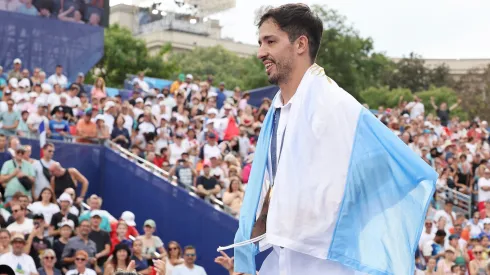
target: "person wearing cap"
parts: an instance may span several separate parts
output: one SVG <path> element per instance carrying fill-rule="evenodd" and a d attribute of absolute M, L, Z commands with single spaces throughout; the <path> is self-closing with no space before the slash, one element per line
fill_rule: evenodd
<path fill-rule="evenodd" d="M 62 257 L 63 251 L 70 238 L 72 237 L 75 229 L 75 225 L 73 221 L 69 219 L 66 219 L 59 224 L 59 237 L 54 239 L 53 242 L 53 250 L 55 251 L 57 260 L 56 265 L 56 267 L 66 273 L 68 266 L 68 265 L 63 262 Z"/>
<path fill-rule="evenodd" d="M 212 195 L 214 196 L 218 195 L 221 191 L 221 186 L 219 183 L 218 179 L 211 174 L 211 164 L 209 160 L 205 160 L 203 164 L 203 170 L 201 175 L 196 179 L 197 193 L 202 199 L 206 199 L 208 197 Z"/>
<path fill-rule="evenodd" d="M 90 210 L 84 212 L 80 215 L 79 220 L 81 221 L 90 219 L 90 215 L 93 211 L 97 211 L 102 215 L 102 219 L 100 224 L 100 228 L 105 231 L 110 232 L 111 230 L 110 224 L 112 221 L 116 221 L 116 219 L 105 210 L 101 210 L 102 202 L 102 198 L 96 195 L 96 194 L 92 194 L 87 200 L 87 204 L 89 205 L 90 209 Z"/>
<path fill-rule="evenodd" d="M 111 250 L 111 240 L 110 236 L 108 232 L 101 229 L 100 225 L 104 216 L 101 210 L 95 210 L 90 212 L 90 220 L 91 230 L 89 234 L 89 239 L 96 243 L 97 252 L 95 256 L 98 259 L 97 262 L 99 266 L 103 266 L 105 262 L 110 254 Z"/>
<path fill-rule="evenodd" d="M 54 115 L 52 119 L 50 120 L 49 124 L 50 134 L 50 138 L 56 140 L 62 140 L 69 135 L 69 130 L 70 132 L 68 121 L 64 120 L 64 108 L 60 106 L 58 106 L 52 111 L 54 111 Z"/>
<path fill-rule="evenodd" d="M 183 83 L 182 83 L 177 91 L 184 91 L 184 97 L 185 99 L 188 95 L 192 94 L 193 91 L 199 91 L 199 87 L 197 84 L 193 83 L 193 75 L 191 74 L 187 74 L 185 79 Z"/>
<path fill-rule="evenodd" d="M 104 112 L 102 116 L 103 116 L 105 124 L 108 128 L 109 133 L 112 133 L 113 128 L 115 120 L 115 115 L 117 114 L 116 109 L 116 104 L 112 101 L 107 101 L 105 104 L 104 108 Z"/>
<path fill-rule="evenodd" d="M 10 267 L 16 271 L 15 275 L 36 275 L 38 274 L 36 266 L 34 261 L 30 255 L 24 253 L 26 242 L 24 235 L 20 233 L 16 233 L 11 236 L 12 251 L 2 255 L 0 258 L 0 265 L 6 265 Z"/>
<path fill-rule="evenodd" d="M 84 265 L 93 267 L 97 260 L 96 256 L 97 252 L 97 248 L 96 243 L 89 239 L 90 227 L 90 221 L 85 220 L 81 221 L 77 231 L 77 235 L 69 239 L 68 243 L 65 246 L 61 257 L 65 264 L 69 264 L 70 269 L 75 268 L 78 261 L 77 258 L 78 251 L 82 250 L 87 254 L 84 258 Z"/>
<path fill-rule="evenodd" d="M 129 263 L 131 260 L 131 251 L 130 247 L 132 247 L 132 243 L 129 245 L 125 243 L 120 243 L 116 245 L 115 244 L 112 254 L 110 258 L 105 266 L 104 274 L 109 275 L 115 274 L 116 270 L 127 267 Z"/>
<path fill-rule="evenodd" d="M 45 129 L 49 131 L 49 120 L 46 115 L 47 115 L 47 104 L 40 102 L 39 104 L 35 103 L 33 104 L 37 106 L 35 112 L 31 112 L 28 117 L 26 122 L 29 129 L 31 135 L 38 135 L 39 133 L 39 125 L 40 125 L 42 121 L 44 121 Z"/>
<path fill-rule="evenodd" d="M 59 95 L 60 104 L 53 109 L 51 113 L 52 116 L 56 113 L 59 108 L 62 108 L 63 112 L 63 119 L 69 121 L 75 121 L 74 112 L 73 113 L 73 108 L 68 105 L 68 101 L 69 97 L 70 96 L 65 93 L 63 93 Z"/>
<path fill-rule="evenodd" d="M 50 84 L 54 86 L 56 84 L 60 85 L 63 89 L 64 88 L 67 86 L 68 80 L 66 76 L 64 75 L 63 74 L 63 66 L 61 65 L 57 65 L 55 71 L 55 73 L 48 78 L 47 81 Z"/>
<path fill-rule="evenodd" d="M 45 224 L 44 215 L 41 213 L 37 213 L 33 215 L 34 225 L 34 229 L 30 233 L 27 239 L 26 244 L 26 248 L 25 252 L 30 255 L 33 259 L 36 266 L 41 266 L 41 257 L 44 250 L 52 248 L 51 241 L 46 239 L 44 234 Z"/>
<path fill-rule="evenodd" d="M 24 158 L 25 148 L 19 144 L 15 150 L 15 155 L 13 159 L 6 161 L 3 165 L 1 169 L 0 181 L 7 184 L 4 192 L 5 202 L 8 202 L 12 200 L 12 198 L 16 192 L 20 192 L 24 194 L 29 197 L 31 197 L 31 193 L 32 185 L 35 181 L 34 174 L 35 176 L 35 171 L 31 163 L 28 162 L 23 159 Z M 26 183 L 29 181 L 31 182 L 31 187 Z M 21 183 L 22 180 L 24 184 Z"/>
<path fill-rule="evenodd" d="M 97 128 L 96 123 L 92 121 L 93 110 L 89 109 L 84 112 L 83 118 L 78 121 L 76 125 L 76 135 L 78 136 L 77 141 L 77 142 L 82 143 L 92 143 L 93 139 L 97 137 Z"/>
<path fill-rule="evenodd" d="M 4 112 L 0 113 L 0 120 L 1 124 L 0 133 L 2 133 L 6 135 L 14 135 L 16 134 L 16 130 L 21 120 L 20 113 L 14 110 L 14 107 L 15 103 L 13 99 L 9 99 L 6 101 L 8 108 L 6 112 Z"/>
<path fill-rule="evenodd" d="M 19 58 L 15 58 L 13 62 L 13 68 L 8 74 L 8 80 L 15 78 L 19 80 L 22 78 L 21 67 L 22 66 L 22 62 Z"/>
<path fill-rule="evenodd" d="M 449 247 L 445 249 L 444 253 L 444 257 L 439 260 L 437 264 L 437 269 L 440 274 L 453 274 L 452 271 L 452 267 L 454 264 L 455 256 L 455 252 L 453 248 Z"/>
<path fill-rule="evenodd" d="M 104 119 L 104 115 L 102 114 L 98 114 L 95 118 L 95 122 L 96 126 L 97 134 L 96 138 L 98 139 L 105 140 L 109 138 L 110 138 L 110 134 L 108 125 L 106 125 Z"/>
<path fill-rule="evenodd" d="M 448 238 L 448 245 L 445 246 L 449 249 L 449 247 L 453 249 L 455 254 L 455 258 L 454 262 L 457 264 L 461 264 L 462 262 L 463 266 L 465 263 L 470 261 L 470 259 L 466 246 L 466 241 L 460 239 L 460 236 L 457 234 L 451 234 Z"/>
<path fill-rule="evenodd" d="M 111 226 L 111 230 L 110 234 L 111 238 L 113 238 L 117 236 L 117 227 L 119 222 L 120 221 L 124 221 L 128 226 L 127 234 L 126 234 L 125 238 L 129 238 L 130 236 L 137 237 L 139 236 L 139 233 L 136 227 L 135 218 L 135 216 L 133 212 L 129 211 L 124 211 L 121 215 L 119 221 L 112 222 L 110 226 Z"/>
<path fill-rule="evenodd" d="M 56 238 L 60 237 L 60 229 L 63 222 L 67 220 L 71 220 L 76 228 L 79 223 L 78 217 L 71 213 L 70 212 L 70 208 L 73 202 L 70 195 L 66 193 L 62 193 L 57 200 L 60 206 L 60 212 L 53 214 L 50 224 L 48 232 L 49 236 L 52 236 Z"/>
<path fill-rule="evenodd" d="M 167 253 L 166 252 L 162 241 L 159 237 L 154 235 L 156 228 L 156 224 L 154 220 L 149 219 L 144 222 L 144 235 L 139 236 L 137 239 L 141 240 L 143 244 L 143 254 L 144 258 L 148 259 L 152 259 L 156 258 L 155 256 L 155 252 L 159 253 L 161 257 L 165 257 Z"/>

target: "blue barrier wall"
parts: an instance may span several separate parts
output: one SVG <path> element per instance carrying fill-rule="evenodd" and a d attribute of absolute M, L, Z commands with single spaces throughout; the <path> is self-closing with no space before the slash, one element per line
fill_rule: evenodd
<path fill-rule="evenodd" d="M 198 256 L 197 264 L 203 266 L 209 275 L 224 275 L 228 274 L 223 268 L 214 263 L 214 258 L 220 254 L 216 251 L 217 247 L 232 244 L 238 225 L 237 220 L 226 214 L 217 210 L 199 198 L 193 196 L 183 189 L 172 185 L 167 181 L 140 167 L 104 146 L 53 142 L 55 146 L 55 160 L 60 162 L 64 167 L 76 167 L 89 181 L 89 194 L 97 194 L 103 196 L 103 208 L 108 211 L 116 218 L 120 216 L 123 211 L 130 210 L 135 214 L 138 230 L 142 232 L 142 225 L 146 219 L 154 219 L 157 225 L 157 234 L 166 244 L 173 239 L 183 246 L 192 245 L 196 247 Z M 39 158 L 39 140 L 21 139 L 22 145 L 32 145 L 32 158 Z M 258 264 L 261 264 L 267 253 L 262 253 L 257 259 Z M 229 250 L 227 254 L 232 255 L 233 251 Z"/>
<path fill-rule="evenodd" d="M 86 72 L 91 68 L 102 58 L 104 50 L 104 29 L 100 27 L 76 23 L 62 21 L 55 19 L 45 18 L 21 14 L 12 12 L 0 11 L 0 56 L 0 63 L 6 72 L 12 69 L 14 58 L 20 58 L 22 61 L 22 67 L 31 70 L 36 67 L 39 67 L 46 71 L 48 78 L 55 70 L 56 65 L 61 64 L 64 68 L 64 73 L 71 81 L 75 80 L 78 72 Z"/>
<path fill-rule="evenodd" d="M 259 108 L 261 104 L 263 99 L 266 98 L 272 99 L 275 95 L 278 92 L 279 88 L 278 86 L 266 86 L 268 87 L 259 88 L 252 90 L 249 91 L 250 95 L 250 98 L 247 103 L 255 107 Z"/>

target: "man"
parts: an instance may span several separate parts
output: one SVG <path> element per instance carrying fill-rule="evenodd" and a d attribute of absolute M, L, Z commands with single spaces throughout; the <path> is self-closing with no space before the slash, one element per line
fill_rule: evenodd
<path fill-rule="evenodd" d="M 53 143 L 46 143 L 42 148 L 43 155 L 41 159 L 33 163 L 33 168 L 35 169 L 36 175 L 35 182 L 33 190 L 33 200 L 37 200 L 41 193 L 43 189 L 50 186 L 51 175 L 49 171 L 49 167 L 55 162 L 53 158 L 55 150 L 55 147 Z"/>
<path fill-rule="evenodd" d="M 4 264 L 10 267 L 15 270 L 15 275 L 36 275 L 38 274 L 33 258 L 24 252 L 26 243 L 24 235 L 17 233 L 12 236 L 11 241 L 12 247 L 12 251 L 4 254 L 0 257 L 0 264 Z"/>
<path fill-rule="evenodd" d="M 95 123 L 91 119 L 92 115 L 92 111 L 91 110 L 87 110 L 84 115 L 83 117 L 84 118 L 79 120 L 76 126 L 76 130 L 77 134 L 80 138 L 77 139 L 77 142 L 82 143 L 91 143 L 92 139 L 96 138 L 97 134 L 97 128 Z"/>
<path fill-rule="evenodd" d="M 96 211 L 92 211 L 90 220 L 91 230 L 89 234 L 89 239 L 93 241 L 96 245 L 97 250 L 95 256 L 97 260 L 97 265 L 102 267 L 107 259 L 111 249 L 111 239 L 109 233 L 100 229 L 100 224 L 102 220 L 101 214 Z"/>
<path fill-rule="evenodd" d="M 8 80 L 9 80 L 13 78 L 20 80 L 22 77 L 21 69 L 22 63 L 22 62 L 19 58 L 15 58 L 13 62 L 13 68 L 8 74 Z"/>
<path fill-rule="evenodd" d="M 92 267 L 96 263 L 97 259 L 95 258 L 97 249 L 95 242 L 89 239 L 90 228 L 90 223 L 88 220 L 80 222 L 80 228 L 79 226 L 77 236 L 70 238 L 68 242 L 64 248 L 60 261 L 62 261 L 66 264 L 69 264 L 71 269 L 75 268 L 75 252 L 79 250 L 83 250 L 88 253 L 89 259 L 87 262 L 87 267 Z"/>
<path fill-rule="evenodd" d="M 484 176 L 478 179 L 478 184 L 477 182 L 478 190 L 478 202 L 479 200 L 478 206 L 478 210 L 480 211 L 485 208 L 485 202 L 490 199 L 490 170 L 486 167 L 484 171 Z"/>
<path fill-rule="evenodd" d="M 89 183 L 87 179 L 75 168 L 63 168 L 60 163 L 56 162 L 49 166 L 49 171 L 52 176 L 50 183 L 51 189 L 54 190 L 56 197 L 59 198 L 64 191 L 68 188 L 72 188 L 77 191 L 78 183 L 82 184 L 80 195 L 76 200 L 76 203 L 79 204 L 83 201 L 87 192 Z"/>
<path fill-rule="evenodd" d="M 16 233 L 20 233 L 24 235 L 30 234 L 34 228 L 33 220 L 28 218 L 25 216 L 27 209 L 19 204 L 16 204 L 11 207 L 12 211 L 12 216 L 14 217 L 15 221 L 14 223 L 10 224 L 7 228 L 8 231 L 12 234 Z"/>
<path fill-rule="evenodd" d="M 260 269 L 261 275 L 278 274 L 301 274 L 318 275 L 323 274 L 350 275 L 357 272 L 371 274 L 414 274 L 414 255 L 426 210 L 435 188 L 437 173 L 414 153 L 395 135 L 364 107 L 326 75 L 324 69 L 314 63 L 319 48 L 323 30 L 323 22 L 305 4 L 287 4 L 264 12 L 259 21 L 259 47 L 257 55 L 264 65 L 270 82 L 279 86 L 280 90 L 274 99 L 262 125 L 246 193 L 240 213 L 239 226 L 235 239 L 235 271 L 252 274 L 256 272 L 254 255 L 260 250 L 274 247 Z"/>
<path fill-rule="evenodd" d="M 195 264 L 196 256 L 196 249 L 192 246 L 186 246 L 184 249 L 184 264 L 179 265 L 174 268 L 172 272 L 173 275 L 205 275 L 207 274 L 203 267 L 200 266 Z"/>
<path fill-rule="evenodd" d="M 69 212 L 72 202 L 73 202 L 69 194 L 64 193 L 59 197 L 58 202 L 60 206 L 60 212 L 53 214 L 50 225 L 49 230 L 49 236 L 54 236 L 52 237 L 58 238 L 60 234 L 60 230 L 62 223 L 68 220 L 73 221 L 74 226 L 78 228 L 78 217 L 73 214 Z"/>
<path fill-rule="evenodd" d="M 425 243 L 423 249 L 423 255 L 426 261 L 426 262 L 430 259 L 428 258 L 434 257 L 438 260 L 440 259 L 439 258 L 444 256 L 444 241 L 446 236 L 446 232 L 443 230 L 438 230 L 435 235 L 434 239 L 430 241 Z"/>
<path fill-rule="evenodd" d="M 210 174 L 211 170 L 209 161 L 204 163 L 203 168 L 203 175 L 200 176 L 196 179 L 197 193 L 203 199 L 209 196 L 213 195 L 215 196 L 221 192 L 221 187 L 218 181 L 215 177 Z"/>
<path fill-rule="evenodd" d="M 51 75 L 48 79 L 48 83 L 54 86 L 56 84 L 60 85 L 62 88 L 66 88 L 68 81 L 68 79 L 63 74 L 63 69 L 62 65 L 57 65 L 55 70 L 55 74 Z"/>
<path fill-rule="evenodd" d="M 8 108 L 7 112 L 0 113 L 0 121 L 2 125 L 0 130 L 5 134 L 8 135 L 15 135 L 16 133 L 17 128 L 21 120 L 21 116 L 20 116 L 19 112 L 15 111 L 14 108 L 14 104 L 15 104 L 13 99 L 8 99 L 7 102 Z"/>
<path fill-rule="evenodd" d="M 2 167 L 1 171 L 0 180 L 5 189 L 5 202 L 9 202 L 12 198 L 13 195 L 17 192 L 21 192 L 26 195 L 30 197 L 31 195 L 32 184 L 34 183 L 35 179 L 35 173 L 34 169 L 31 164 L 23 159 L 25 151 L 24 147 L 19 145 L 15 152 L 15 155 L 13 159 L 5 162 Z M 26 183 L 30 180 L 31 186 L 22 184 L 21 180 Z"/>
<path fill-rule="evenodd" d="M 65 136 L 69 135 L 70 128 L 69 130 L 69 124 L 67 120 L 64 120 L 64 112 L 63 107 L 59 106 L 54 109 L 54 115 L 52 120 L 50 120 L 49 125 L 49 129 L 51 133 L 51 134 L 50 138 L 56 140 L 63 140 Z"/>
<path fill-rule="evenodd" d="M 452 200 L 446 200 L 444 207 L 444 209 L 439 210 L 435 213 L 434 218 L 434 222 L 438 222 L 441 217 L 445 217 L 447 225 L 448 228 L 453 227 L 454 221 L 455 223 L 456 216 L 455 212 L 453 210 L 453 204 Z"/>

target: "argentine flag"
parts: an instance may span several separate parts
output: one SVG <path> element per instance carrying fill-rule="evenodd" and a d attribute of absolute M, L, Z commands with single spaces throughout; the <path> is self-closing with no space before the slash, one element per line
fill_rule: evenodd
<path fill-rule="evenodd" d="M 39 125 L 38 130 L 39 134 L 40 148 L 40 158 L 44 157 L 43 156 L 43 147 L 46 143 L 46 134 L 45 123 L 44 118 Z"/>
<path fill-rule="evenodd" d="M 437 173 L 373 115 L 324 73 L 324 69 L 315 64 L 308 69 L 291 101 L 291 106 L 284 139 L 283 150 L 279 161 L 268 212 L 266 234 L 250 241 L 252 230 L 264 201 L 270 182 L 267 168 L 272 125 L 272 118 L 275 108 L 271 106 L 263 124 L 256 149 L 250 177 L 239 218 L 239 228 L 236 234 L 234 247 L 235 271 L 250 274 L 256 274 L 255 257 L 266 245 L 285 248 L 318 259 L 341 264 L 354 272 L 377 275 L 414 275 L 414 256 L 424 223 L 425 215 L 434 191 Z M 324 270 L 321 274 L 330 274 Z"/>

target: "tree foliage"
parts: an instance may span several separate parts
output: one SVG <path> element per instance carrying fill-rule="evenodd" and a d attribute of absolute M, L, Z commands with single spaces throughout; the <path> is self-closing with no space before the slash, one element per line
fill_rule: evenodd
<path fill-rule="evenodd" d="M 207 48 L 196 48 L 189 52 L 171 54 L 169 61 L 178 65 L 177 71 L 174 72 L 174 76 L 180 73 L 191 74 L 204 80 L 209 75 L 213 75 L 215 80 L 225 82 L 226 88 L 231 89 L 237 86 L 244 90 L 262 87 L 269 85 L 263 64 L 254 56 L 243 58 L 225 49 L 221 46 L 216 46 Z"/>
<path fill-rule="evenodd" d="M 469 113 L 471 117 L 479 117 L 483 119 L 490 120 L 490 64 L 483 68 L 475 68 L 470 70 L 458 80 L 455 86 L 463 98 L 462 105 L 465 110 Z"/>
<path fill-rule="evenodd" d="M 164 62 L 163 56 L 171 50 L 170 44 L 163 46 L 157 55 L 150 55 L 143 40 L 135 38 L 128 29 L 122 28 L 117 25 L 112 25 L 105 30 L 104 55 L 95 67 L 106 73 L 103 76 L 108 87 L 122 87 L 127 74 L 134 74 L 144 70 L 147 76 L 162 78 L 169 78 L 176 69 L 175 64 L 168 62 Z M 88 74 L 87 83 L 93 81 L 95 69 Z"/>

